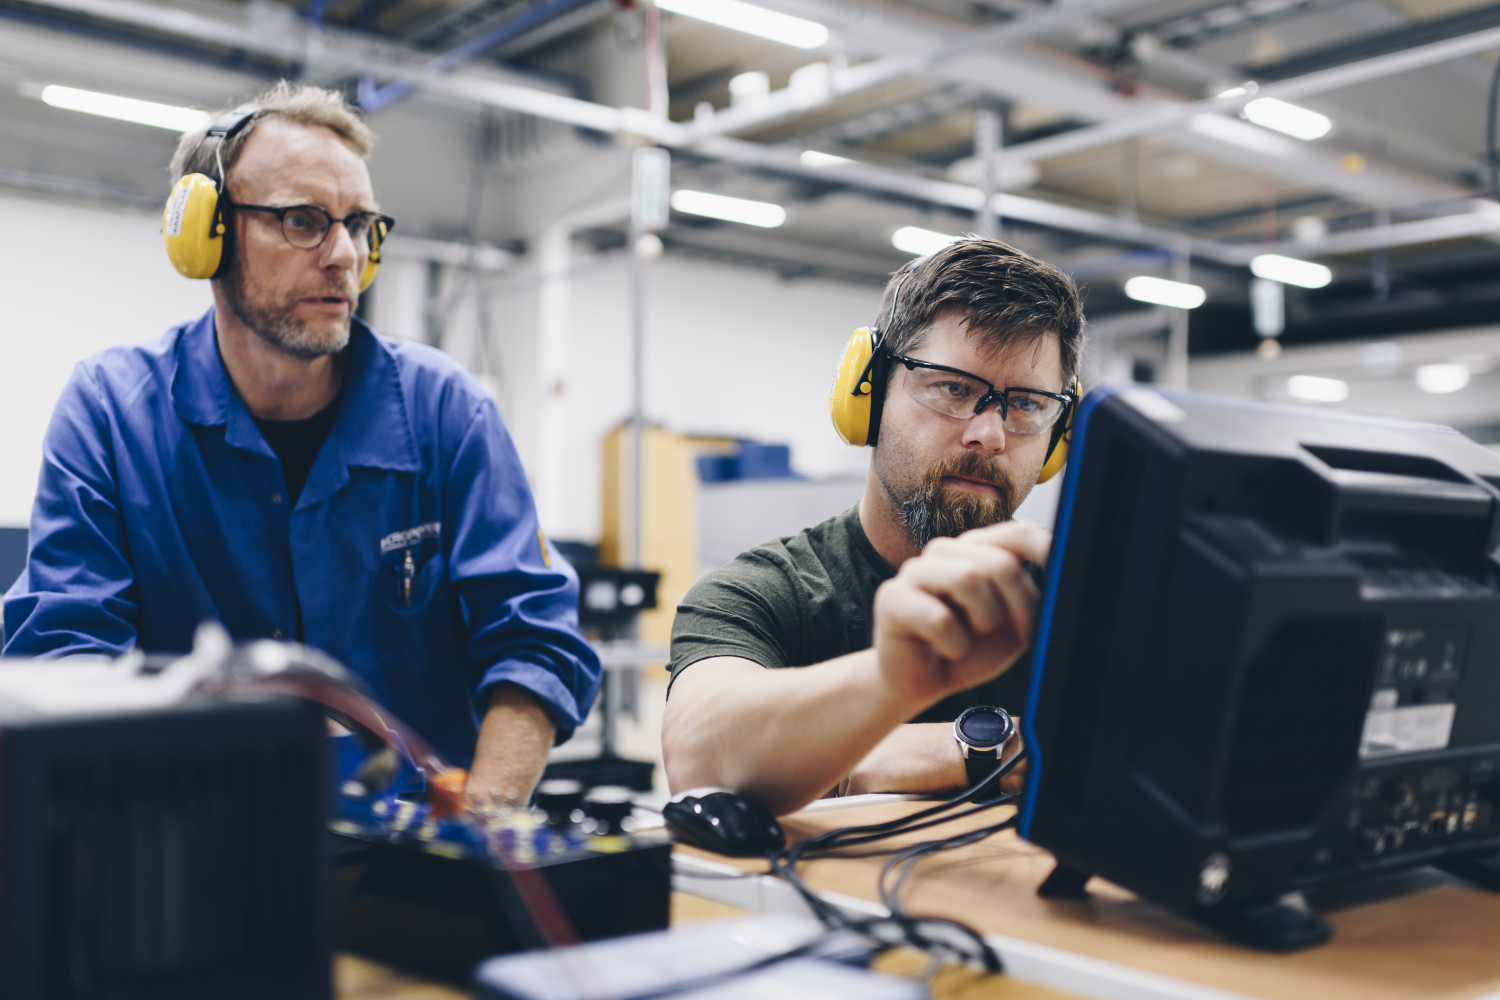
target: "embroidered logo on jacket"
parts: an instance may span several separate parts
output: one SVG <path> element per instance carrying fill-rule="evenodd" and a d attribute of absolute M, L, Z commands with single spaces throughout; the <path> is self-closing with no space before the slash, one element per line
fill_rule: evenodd
<path fill-rule="evenodd" d="M 440 538 L 441 522 L 429 522 L 404 530 L 391 533 L 380 541 L 380 553 L 383 555 L 416 545 L 423 541 Z"/>

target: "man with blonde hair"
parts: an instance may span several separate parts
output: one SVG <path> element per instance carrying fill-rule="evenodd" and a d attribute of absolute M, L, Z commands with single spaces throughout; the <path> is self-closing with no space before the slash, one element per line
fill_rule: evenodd
<path fill-rule="evenodd" d="M 149 345 L 114 348 L 79 364 L 59 401 L 46 437 L 26 570 L 4 598 L 5 655 L 40 656 L 186 650 L 200 621 L 219 620 L 236 639 L 297 639 L 326 651 L 355 670 L 381 699 L 449 757 L 472 765 L 470 791 L 510 802 L 527 799 L 555 739 L 566 738 L 585 716 L 599 688 L 600 664 L 577 630 L 577 579 L 543 539 L 523 470 L 493 402 L 461 367 L 435 349 L 378 337 L 353 314 L 393 220 L 379 212 L 366 163 L 375 137 L 338 93 L 285 83 L 183 138 L 171 165 L 176 186 L 163 220 L 169 255 L 182 273 L 211 279 L 213 308 Z"/>

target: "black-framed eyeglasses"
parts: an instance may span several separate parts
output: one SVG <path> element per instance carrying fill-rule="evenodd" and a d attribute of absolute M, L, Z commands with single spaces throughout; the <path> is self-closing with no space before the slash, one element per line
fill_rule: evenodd
<path fill-rule="evenodd" d="M 993 383 L 958 369 L 891 353 L 888 357 L 906 367 L 901 374 L 904 389 L 910 397 L 927 408 L 958 420 L 966 420 L 978 415 L 993 404 L 998 404 L 1005 432 L 1021 435 L 1041 434 L 1051 429 L 1074 402 L 1072 395 L 1027 387 L 996 388 Z"/>
<path fill-rule="evenodd" d="M 337 219 L 321 207 L 314 205 L 266 206 L 234 202 L 227 202 L 232 208 L 269 213 L 277 218 L 284 238 L 292 246 L 299 249 L 311 250 L 322 246 L 335 222 L 343 224 L 355 244 L 374 250 L 395 225 L 394 218 L 377 212 L 356 211 L 341 219 Z"/>

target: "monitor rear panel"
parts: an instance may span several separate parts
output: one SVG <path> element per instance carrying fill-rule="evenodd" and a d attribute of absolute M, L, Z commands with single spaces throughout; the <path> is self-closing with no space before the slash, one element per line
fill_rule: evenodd
<path fill-rule="evenodd" d="M 1023 722 L 1033 757 L 1021 832 L 1066 863 L 1186 911 L 1260 899 L 1337 878 L 1500 847 L 1500 575 L 1495 558 L 1500 506 L 1500 458 L 1446 429 L 1131 389 L 1095 394 L 1086 402 L 1059 513 L 1029 709 Z"/>

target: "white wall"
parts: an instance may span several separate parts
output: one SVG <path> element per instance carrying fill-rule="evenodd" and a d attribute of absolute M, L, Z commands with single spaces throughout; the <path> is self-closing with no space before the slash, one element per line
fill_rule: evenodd
<path fill-rule="evenodd" d="M 4 311 L 0 327 L 0 526 L 27 526 L 41 459 L 41 441 L 56 399 L 76 362 L 110 345 L 154 340 L 172 325 L 201 314 L 211 302 L 208 283 L 187 280 L 173 272 L 160 243 L 159 217 L 0 194 L 0 227 L 7 236 L 0 244 L 0 298 Z"/>
<path fill-rule="evenodd" d="M 792 444 L 795 468 L 813 476 L 863 473 L 868 455 L 839 442 L 827 422 L 826 395 L 842 347 L 851 329 L 871 319 L 879 290 L 824 281 L 785 282 L 762 272 L 666 257 L 649 267 L 646 399 L 648 417 L 678 431 L 735 435 Z M 0 344 L 0 525 L 22 526 L 28 523 L 45 428 L 56 398 L 76 362 L 110 345 L 147 341 L 209 306 L 209 285 L 176 276 L 160 248 L 159 217 L 0 194 L 0 222 L 10 236 L 0 247 L 0 301 L 6 305 Z M 627 260 L 618 256 L 581 261 L 571 282 L 569 337 L 570 376 L 565 385 L 570 486 L 544 514 L 550 534 L 592 540 L 599 533 L 601 438 L 630 412 Z M 537 284 L 523 275 L 493 287 L 490 297 L 492 383 L 529 469 L 535 465 Z M 426 285 L 425 262 L 394 257 L 383 266 L 375 299 L 375 322 L 383 333 L 418 338 Z M 476 306 L 473 297 L 457 301 L 445 344 L 462 362 L 477 367 L 485 356 L 476 339 Z M 451 269 L 442 284 L 447 291 L 457 286 Z"/>
<path fill-rule="evenodd" d="M 839 357 L 851 330 L 872 320 L 879 289 L 827 281 L 784 281 L 766 272 L 668 256 L 647 265 L 644 396 L 647 420 L 681 433 L 744 437 L 791 444 L 794 469 L 807 476 L 864 475 L 869 452 L 843 445 L 830 426 L 826 400 Z M 609 430 L 629 418 L 631 405 L 629 260 L 622 252 L 595 257 L 577 255 L 568 279 L 564 376 L 554 408 L 562 425 L 550 439 L 563 442 L 564 489 L 539 491 L 540 512 L 549 533 L 561 538 L 596 539 L 600 528 L 602 440 Z M 542 432 L 538 420 L 543 396 L 558 386 L 540 385 L 537 371 L 540 282 L 526 266 L 493 282 L 489 293 L 495 348 L 489 355 L 497 398 L 533 483 L 538 483 Z M 419 263 L 396 260 L 383 267 L 373 317 L 383 332 L 412 336 L 420 314 L 409 298 L 424 286 L 413 272 Z M 474 297 L 457 305 L 443 346 L 473 368 L 485 352 L 476 344 Z"/>
<path fill-rule="evenodd" d="M 648 419 L 677 432 L 744 437 L 790 444 L 794 469 L 810 477 L 863 476 L 869 452 L 844 445 L 830 427 L 826 399 L 841 351 L 852 329 L 873 319 L 879 289 L 822 280 L 783 281 L 770 273 L 669 255 L 648 265 L 645 408 Z M 75 362 L 111 345 L 151 340 L 176 323 L 199 315 L 211 303 L 208 283 L 185 280 L 170 270 L 158 238 L 159 217 L 0 195 L 0 221 L 11 236 L 0 248 L 0 298 L 7 310 L 0 346 L 0 526 L 27 524 L 40 460 L 40 444 L 55 400 Z M 569 279 L 566 377 L 561 387 L 563 488 L 542 497 L 544 523 L 550 535 L 595 540 L 600 528 L 602 438 L 630 412 L 628 258 L 617 254 L 577 258 Z M 483 285 L 491 336 L 487 346 L 479 336 L 479 294 L 454 295 L 444 346 L 492 387 L 534 482 L 541 436 L 536 417 L 545 388 L 537 383 L 538 281 L 523 268 Z M 420 338 L 427 283 L 427 262 L 392 255 L 383 266 L 374 300 L 374 324 L 383 334 Z M 462 275 L 447 267 L 439 287 L 446 296 L 466 286 Z M 1031 514 L 1046 524 L 1049 510 Z"/>

